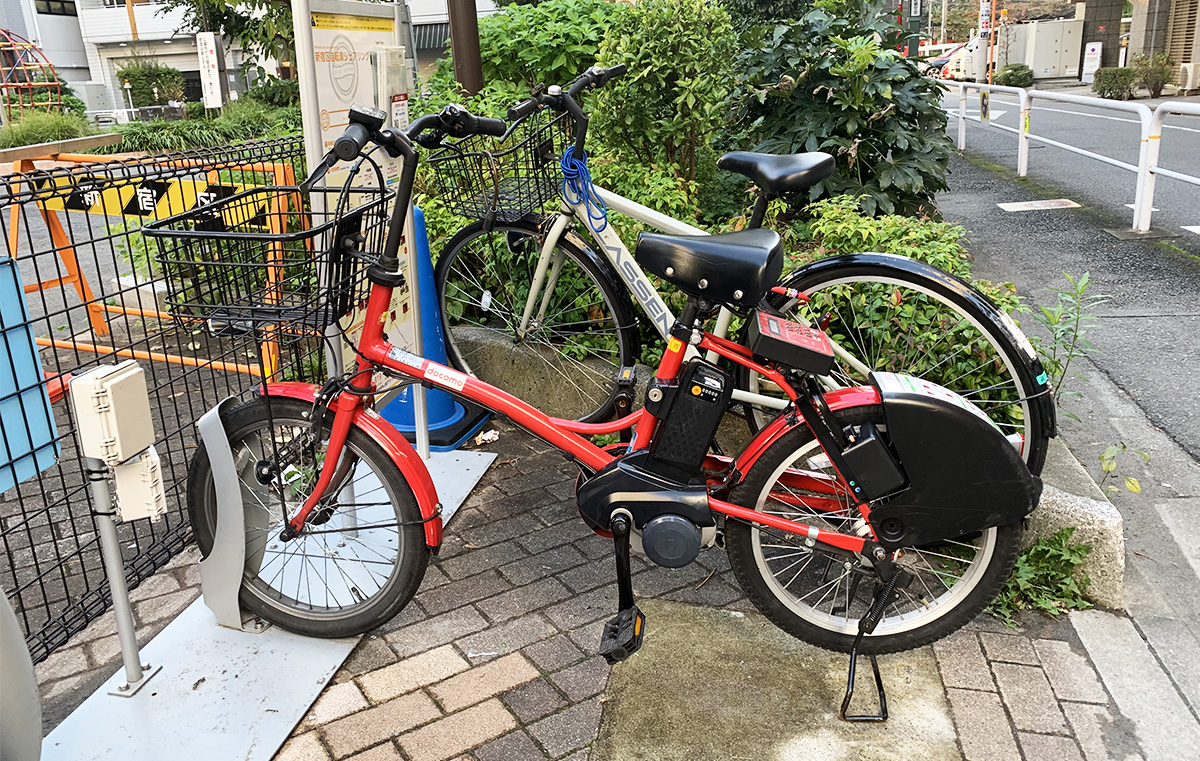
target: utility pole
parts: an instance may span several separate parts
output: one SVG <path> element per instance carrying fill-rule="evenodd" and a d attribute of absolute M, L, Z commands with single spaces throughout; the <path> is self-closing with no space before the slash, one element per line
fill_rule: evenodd
<path fill-rule="evenodd" d="M 920 27 L 922 11 L 922 0 L 907 0 L 908 6 L 908 24 L 909 36 L 907 42 L 907 47 L 908 57 L 917 57 L 919 53 Z"/>
<path fill-rule="evenodd" d="M 478 21 L 475 0 L 448 0 L 449 21 L 455 78 L 469 94 L 476 94 L 483 88 L 483 82 L 478 27 Z"/>
<path fill-rule="evenodd" d="M 942 0 L 941 16 L 941 20 L 939 38 L 939 42 L 944 44 L 946 41 L 946 32 L 947 12 L 948 0 Z"/>

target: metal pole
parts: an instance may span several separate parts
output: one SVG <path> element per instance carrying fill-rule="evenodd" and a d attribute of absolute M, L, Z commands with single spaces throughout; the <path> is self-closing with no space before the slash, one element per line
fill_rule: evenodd
<path fill-rule="evenodd" d="M 448 0 L 447 6 L 448 10 L 455 78 L 470 95 L 477 94 L 483 87 L 481 56 L 479 45 L 478 22 L 475 0 Z"/>
<path fill-rule="evenodd" d="M 1149 169 L 1157 165 L 1162 129 L 1162 123 L 1165 111 L 1161 115 L 1156 111 L 1152 116 L 1147 109 L 1141 116 L 1141 146 L 1137 174 L 1137 186 L 1135 194 L 1133 232 L 1144 233 L 1150 231 L 1153 208 L 1153 197 L 1155 189 L 1155 175 Z"/>
<path fill-rule="evenodd" d="M 944 44 L 946 40 L 947 5 L 949 0 L 942 0 L 941 22 L 940 25 L 939 42 Z"/>
<path fill-rule="evenodd" d="M 117 688 L 121 692 L 131 691 L 131 686 L 143 681 L 143 668 L 140 659 L 119 540 L 113 518 L 113 508 L 108 480 L 108 469 L 104 461 L 94 458 L 86 458 L 86 467 L 96 512 L 95 517 L 100 540 L 102 557 L 111 590 L 113 607 L 126 676 L 126 683 Z"/>
<path fill-rule="evenodd" d="M 966 146 L 966 131 L 967 89 L 965 84 L 959 84 L 959 93 L 960 91 L 959 106 L 958 135 L 958 150 L 965 150 Z"/>
<path fill-rule="evenodd" d="M 991 23 L 988 32 L 988 63 L 987 80 L 988 84 L 993 84 L 994 54 L 994 48 L 997 10 L 998 0 L 993 0 L 991 4 Z"/>
<path fill-rule="evenodd" d="M 306 166 L 310 171 L 317 166 L 323 157 L 322 135 L 319 103 L 317 89 L 315 53 L 312 32 L 310 0 L 292 0 L 296 57 L 295 66 L 298 80 L 302 115 L 302 128 L 304 135 Z"/>

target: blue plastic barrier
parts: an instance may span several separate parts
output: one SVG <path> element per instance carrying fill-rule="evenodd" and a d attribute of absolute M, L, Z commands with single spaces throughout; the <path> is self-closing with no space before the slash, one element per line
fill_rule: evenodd
<path fill-rule="evenodd" d="M 53 413 L 46 390 L 40 358 L 29 321 L 22 282 L 15 262 L 9 257 L 0 257 L 0 494 L 56 463 L 59 450 Z"/>
<path fill-rule="evenodd" d="M 418 208 L 414 208 L 414 232 L 416 241 L 417 287 L 420 299 L 423 357 L 445 365 L 448 360 L 445 346 L 443 328 L 423 212 Z M 490 416 L 486 410 L 470 404 L 465 405 L 441 390 L 428 389 L 426 393 L 430 438 L 430 449 L 434 451 L 450 451 L 456 449 L 468 438 L 480 429 Z M 378 412 L 410 440 L 415 436 L 414 406 L 412 402 L 412 386 L 408 386 L 397 397 Z"/>

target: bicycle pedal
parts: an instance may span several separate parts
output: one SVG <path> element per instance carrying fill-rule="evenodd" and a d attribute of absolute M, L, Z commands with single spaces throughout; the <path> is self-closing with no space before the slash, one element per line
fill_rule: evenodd
<path fill-rule="evenodd" d="M 636 652 L 642 645 L 645 627 L 645 617 L 636 605 L 629 608 L 623 609 L 612 619 L 606 623 L 602 634 L 599 652 L 610 664 L 624 661 Z"/>

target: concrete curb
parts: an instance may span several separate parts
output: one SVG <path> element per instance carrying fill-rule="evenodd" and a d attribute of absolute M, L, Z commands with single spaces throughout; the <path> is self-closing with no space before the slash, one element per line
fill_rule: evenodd
<path fill-rule="evenodd" d="M 1072 542 L 1091 545 L 1092 549 L 1079 571 L 1091 580 L 1084 597 L 1097 605 L 1118 610 L 1123 609 L 1123 596 L 1125 556 L 1122 517 L 1117 509 L 1108 501 L 1086 470 L 1060 438 L 1051 440 L 1046 463 L 1042 475 L 1045 486 L 1040 504 L 1030 518 L 1030 530 L 1026 535 L 1026 546 L 1051 535 L 1065 527 L 1075 527 Z"/>

